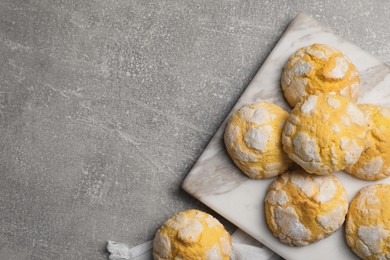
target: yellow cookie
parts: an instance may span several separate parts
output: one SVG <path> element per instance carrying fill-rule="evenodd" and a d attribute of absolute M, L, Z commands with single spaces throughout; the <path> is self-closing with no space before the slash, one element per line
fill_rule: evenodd
<path fill-rule="evenodd" d="M 307 174 L 304 170 L 300 169 L 295 171 L 284 173 L 270 185 L 268 192 L 265 198 L 265 213 L 268 226 L 275 237 L 276 237 L 282 242 L 291 246 L 303 246 L 326 237 L 336 230 L 343 224 L 348 206 L 348 201 L 346 192 L 343 186 L 334 175 L 324 176 L 320 176 Z"/>
<path fill-rule="evenodd" d="M 347 243 L 358 256 L 363 259 L 390 259 L 390 202 L 389 198 L 390 190 L 390 185 L 386 184 L 380 184 L 378 185 L 374 185 L 363 188 L 351 202 L 346 221 L 346 233 Z"/>
<path fill-rule="evenodd" d="M 224 135 L 225 145 L 230 156 L 234 162 L 245 174 L 254 179 L 260 179 L 273 177 L 286 171 L 292 163 L 292 162 L 283 151 L 281 141 L 281 135 L 288 113 L 281 108 L 271 103 L 258 103 L 254 104 L 249 104 L 244 106 L 235 113 L 229 120 Z"/>
<path fill-rule="evenodd" d="M 286 123 L 282 136 L 283 148 L 290 158 L 310 173 L 322 175 L 331 174 L 336 171 L 345 169 L 347 166 L 355 164 L 364 148 L 366 135 L 368 130 L 368 124 L 364 115 L 355 104 L 343 97 L 334 95 L 327 95 L 323 94 L 318 96 L 312 95 L 305 98 L 302 102 L 298 103 L 292 111 Z"/>
<path fill-rule="evenodd" d="M 322 93 L 335 94 L 343 96 L 353 101 L 357 101 L 359 92 L 360 81 L 357 69 L 347 57 L 341 52 L 327 45 L 321 44 L 313 44 L 313 45 L 299 49 L 289 59 L 283 71 L 281 79 L 281 85 L 285 96 L 288 102 L 291 106 L 295 106 L 304 97 L 310 95 L 316 95 Z"/>
<path fill-rule="evenodd" d="M 153 260 L 228 260 L 231 254 L 232 246 L 231 237 L 222 224 L 216 219 L 210 215 L 201 211 L 195 210 L 190 210 L 179 213 L 167 220 L 157 232 L 153 241 Z"/>
<path fill-rule="evenodd" d="M 357 163 L 346 168 L 347 172 L 348 172 L 359 178 L 367 180 L 377 180 L 385 178 L 390 175 L 390 109 L 373 105 L 358 105 L 361 110 L 366 116 L 369 122 L 369 132 L 367 138 L 366 148 L 362 153 Z"/>

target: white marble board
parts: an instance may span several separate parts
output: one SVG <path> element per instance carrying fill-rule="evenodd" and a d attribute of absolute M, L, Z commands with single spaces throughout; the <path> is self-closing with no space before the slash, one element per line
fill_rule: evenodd
<path fill-rule="evenodd" d="M 226 153 L 223 141 L 223 134 L 226 124 L 225 120 L 195 164 L 183 183 L 183 189 L 217 212 L 256 239 L 286 259 L 325 259 L 358 259 L 351 251 L 344 240 L 344 226 L 329 237 L 320 241 L 304 247 L 290 247 L 283 244 L 273 237 L 266 225 L 263 206 L 264 197 L 268 186 L 274 180 L 252 180 L 241 174 Z M 360 97 L 358 103 L 372 103 L 390 107 L 390 67 L 360 48 L 336 35 L 329 29 L 305 14 L 300 14 L 294 19 L 269 56 L 255 76 L 230 113 L 228 117 L 244 104 L 265 101 L 274 103 L 289 111 L 291 110 L 283 97 L 280 86 L 280 77 L 283 67 L 291 54 L 299 48 L 315 43 L 321 43 L 328 44 L 341 50 L 349 57 L 359 70 L 361 81 Z M 344 185 L 351 200 L 360 189 L 365 186 L 378 183 L 390 183 L 390 178 L 381 181 L 373 182 L 362 181 L 340 171 L 337 176 Z"/>

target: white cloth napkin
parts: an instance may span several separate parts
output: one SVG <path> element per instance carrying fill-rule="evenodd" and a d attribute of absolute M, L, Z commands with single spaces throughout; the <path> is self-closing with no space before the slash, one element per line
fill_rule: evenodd
<path fill-rule="evenodd" d="M 280 260 L 283 259 L 278 255 L 258 242 L 239 229 L 232 234 L 233 247 L 231 260 Z M 152 241 L 148 241 L 132 248 L 130 248 L 125 244 L 112 241 L 108 241 L 107 249 L 110 253 L 109 260 L 152 260 Z"/>

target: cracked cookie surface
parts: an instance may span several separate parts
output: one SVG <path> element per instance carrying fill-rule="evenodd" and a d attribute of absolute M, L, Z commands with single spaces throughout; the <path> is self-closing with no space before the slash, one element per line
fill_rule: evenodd
<path fill-rule="evenodd" d="M 390 176 L 390 109 L 374 105 L 363 104 L 358 106 L 365 115 L 369 123 L 369 128 L 365 150 L 362 153 L 357 163 L 346 168 L 346 171 L 359 178 L 366 180 L 378 180 Z"/>
<path fill-rule="evenodd" d="M 322 94 L 317 96 L 313 95 L 307 97 L 295 106 L 286 122 L 282 137 L 283 148 L 290 158 L 308 172 L 313 174 L 324 175 L 332 174 L 333 172 L 345 169 L 347 166 L 355 164 L 359 158 L 361 153 L 364 149 L 368 127 L 368 123 L 364 115 L 355 104 L 340 96 Z"/>
<path fill-rule="evenodd" d="M 228 153 L 234 162 L 241 170 L 244 173 L 251 178 L 258 179 L 270 178 L 286 171 L 292 165 L 292 161 L 288 157 L 282 148 L 281 136 L 288 113 L 281 108 L 271 103 L 255 103 L 246 105 L 241 108 L 235 113 L 231 117 L 225 130 L 224 137 L 225 145 Z"/>
<path fill-rule="evenodd" d="M 268 226 L 274 236 L 282 242 L 291 246 L 303 246 L 326 237 L 339 228 L 344 221 L 348 206 L 348 201 L 346 192 L 342 184 L 334 175 L 324 176 L 310 175 L 303 170 L 299 169 L 291 172 L 284 173 L 270 185 L 265 200 L 265 213 Z"/>
<path fill-rule="evenodd" d="M 292 55 L 285 66 L 281 78 L 281 83 L 282 89 L 287 100 L 290 105 L 294 106 L 306 96 L 324 93 L 334 94 L 343 96 L 353 101 L 358 101 L 360 81 L 358 71 L 351 61 L 340 51 L 324 44 L 313 44 L 313 45 L 301 48 Z"/>
<path fill-rule="evenodd" d="M 346 233 L 347 243 L 351 248 L 360 258 L 369 260 L 380 259 L 390 259 L 390 199 L 389 201 L 390 188 L 390 184 L 379 184 L 366 187 L 360 190 L 356 196 L 351 202 L 346 221 Z"/>
<path fill-rule="evenodd" d="M 230 235 L 219 221 L 210 215 L 198 210 L 189 210 L 177 214 L 167 220 L 157 232 L 153 241 L 153 260 L 229 260 L 232 249 L 232 244 Z"/>

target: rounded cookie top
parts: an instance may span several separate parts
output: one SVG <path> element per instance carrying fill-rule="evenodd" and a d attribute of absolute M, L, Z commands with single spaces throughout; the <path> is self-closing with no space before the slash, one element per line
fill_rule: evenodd
<path fill-rule="evenodd" d="M 356 197 L 351 202 L 346 221 L 346 233 L 347 243 L 358 256 L 363 259 L 390 259 L 390 199 L 389 201 L 390 188 L 390 184 L 379 184 L 366 187 L 360 190 Z"/>
<path fill-rule="evenodd" d="M 369 129 L 367 137 L 366 147 L 356 164 L 347 167 L 346 171 L 361 179 L 370 180 L 378 180 L 390 176 L 390 109 L 379 106 L 363 104 L 358 106 L 365 115 L 369 123 Z"/>
<path fill-rule="evenodd" d="M 282 132 L 288 113 L 281 108 L 271 103 L 257 103 L 245 105 L 232 115 L 225 130 L 224 139 L 226 148 L 228 153 L 234 162 L 245 174 L 254 179 L 260 179 L 273 177 L 287 170 L 292 162 L 284 152 L 282 148 L 281 139 Z"/>
<path fill-rule="evenodd" d="M 323 94 L 318 96 L 312 95 L 305 98 L 302 102 L 298 103 L 292 111 L 285 125 L 282 137 L 283 147 L 289 157 L 303 168 L 310 173 L 322 175 L 331 174 L 336 171 L 345 169 L 346 166 L 355 164 L 364 148 L 366 135 L 368 130 L 368 124 L 364 115 L 355 104 L 340 96 Z"/>
<path fill-rule="evenodd" d="M 169 260 L 192 259 L 215 260 L 227 260 L 230 258 L 232 247 L 231 237 L 220 222 L 209 214 L 196 210 L 189 210 L 177 214 L 166 221 L 157 232 L 153 241 L 153 256 L 154 260 Z"/>
<path fill-rule="evenodd" d="M 313 45 L 302 48 L 295 52 L 289 59 L 284 68 L 281 78 L 281 83 L 282 89 L 287 100 L 290 105 L 294 106 L 306 96 L 316 94 L 325 93 L 341 95 L 353 101 L 357 101 L 359 93 L 360 80 L 357 69 L 347 57 L 340 51 L 324 44 L 313 44 Z"/>
<path fill-rule="evenodd" d="M 300 169 L 295 171 L 284 173 L 270 185 L 265 200 L 265 209 L 267 224 L 272 233 L 276 237 L 282 242 L 291 246 L 303 246 L 326 237 L 339 228 L 344 221 L 348 206 L 348 201 L 346 192 L 343 186 L 334 175 L 324 176 L 320 176 L 307 174 L 304 170 Z"/>

